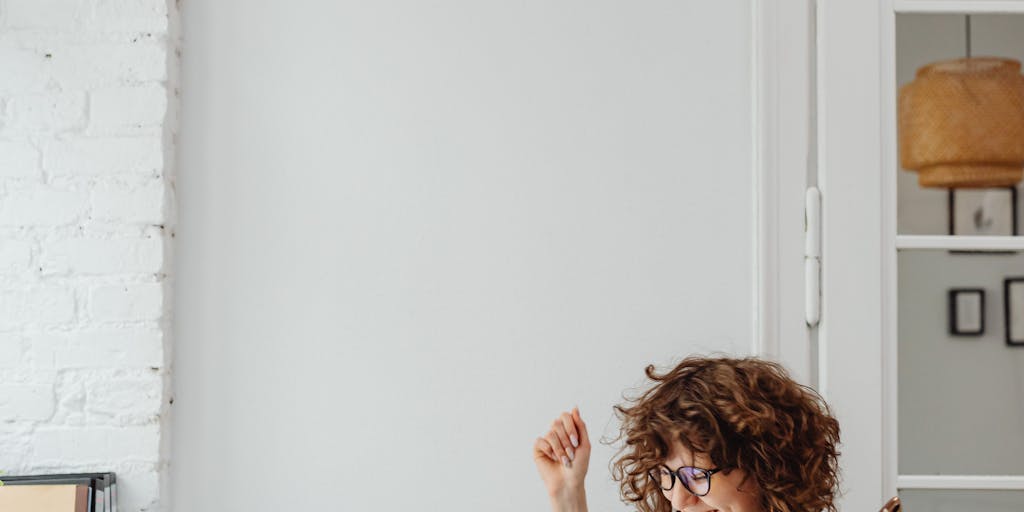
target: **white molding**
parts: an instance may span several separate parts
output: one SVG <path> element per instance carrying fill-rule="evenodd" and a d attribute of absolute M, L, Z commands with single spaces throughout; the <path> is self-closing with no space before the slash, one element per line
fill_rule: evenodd
<path fill-rule="evenodd" d="M 1024 237 L 1000 236 L 937 236 L 915 235 L 901 235 L 896 237 L 896 247 L 901 250 L 920 249 L 951 250 L 997 251 L 1024 250 Z"/>
<path fill-rule="evenodd" d="M 813 0 L 789 2 L 753 2 L 754 41 L 753 56 L 754 161 L 755 247 L 755 326 L 753 350 L 757 355 L 782 362 L 798 381 L 812 385 L 816 382 L 811 361 L 810 332 L 804 320 L 803 215 L 804 191 L 808 184 L 809 150 L 812 140 L 811 65 L 813 53 L 812 11 Z"/>
<path fill-rule="evenodd" d="M 1024 13 L 1024 1 L 1016 0 L 895 0 L 893 10 L 898 13 L 946 13 L 953 14 L 996 13 Z"/>
<path fill-rule="evenodd" d="M 815 0 L 814 21 L 815 26 L 814 41 L 814 95 L 814 136 L 815 143 L 814 156 L 815 160 L 814 164 L 817 177 L 816 184 L 821 192 L 825 171 L 823 167 L 828 149 L 824 143 L 824 129 L 827 119 L 828 109 L 826 101 L 827 97 L 824 86 L 826 74 L 826 34 L 822 33 L 826 23 L 824 1 Z M 830 369 L 828 362 L 828 345 L 822 337 L 819 326 L 815 366 L 818 383 L 817 389 L 824 397 L 829 393 L 828 387 L 831 380 Z M 827 204 L 823 204 L 820 221 L 822 225 L 821 242 L 823 260 L 824 258 L 826 237 L 825 230 L 829 224 L 826 215 Z M 821 283 L 821 301 L 825 300 L 825 284 Z M 821 304 L 820 316 L 824 314 L 828 306 Z M 823 269 L 820 280 L 825 278 Z M 828 199 L 823 197 L 823 203 L 827 203 Z M 827 264 L 824 260 L 822 266 Z"/>
<path fill-rule="evenodd" d="M 881 103 L 882 117 L 881 136 L 882 160 L 880 168 L 882 173 L 882 246 L 881 263 L 882 275 L 881 320 L 882 416 L 881 420 L 882 440 L 882 475 L 883 496 L 897 495 L 898 479 L 898 315 L 898 229 L 897 224 L 898 190 L 896 103 L 897 94 L 896 73 L 895 13 L 892 8 L 893 0 L 882 0 L 880 27 Z"/>
<path fill-rule="evenodd" d="M 1024 490 L 1024 476 L 1000 475 L 996 476 L 984 475 L 899 475 L 898 480 L 898 489 L 947 489 L 970 490 Z"/>
<path fill-rule="evenodd" d="M 779 229 L 777 205 L 778 197 L 777 189 L 778 165 L 776 148 L 778 139 L 776 135 L 775 124 L 778 118 L 777 100 L 774 94 L 778 83 L 777 61 L 777 10 L 760 2 L 752 2 L 752 41 L 753 71 L 752 75 L 754 182 L 755 265 L 756 273 L 754 302 L 755 310 L 753 354 L 770 359 L 778 358 L 778 233 Z"/>

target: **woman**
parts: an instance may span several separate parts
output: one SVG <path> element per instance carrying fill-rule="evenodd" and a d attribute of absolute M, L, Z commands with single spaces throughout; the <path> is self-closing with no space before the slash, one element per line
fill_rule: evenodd
<path fill-rule="evenodd" d="M 614 407 L 623 425 L 617 440 L 626 439 L 612 466 L 613 477 L 619 482 L 623 502 L 634 503 L 640 512 L 801 512 L 836 511 L 834 499 L 838 483 L 838 455 L 839 427 L 820 395 L 792 380 L 780 365 L 753 358 L 718 358 L 690 357 L 665 374 L 658 374 L 652 364 L 644 370 L 655 385 L 630 403 Z M 585 424 L 576 408 L 556 418 L 549 432 L 534 443 L 534 459 L 556 512 L 586 512 L 584 481 L 592 448 Z"/>

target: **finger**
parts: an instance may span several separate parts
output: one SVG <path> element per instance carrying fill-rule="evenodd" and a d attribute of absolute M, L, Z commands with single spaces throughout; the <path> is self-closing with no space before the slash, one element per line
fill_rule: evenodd
<path fill-rule="evenodd" d="M 573 419 L 578 431 L 580 435 L 579 441 L 581 446 L 590 446 L 589 436 L 585 422 L 582 419 L 578 407 L 574 407 L 573 412 Z"/>
<path fill-rule="evenodd" d="M 571 462 L 574 458 L 574 450 L 568 434 L 565 430 L 564 419 L 561 416 L 555 420 L 552 425 L 552 429 L 556 434 L 560 442 L 563 449 Z"/>
<path fill-rule="evenodd" d="M 550 445 L 547 440 L 541 437 L 538 437 L 534 444 L 535 454 L 539 453 L 556 463 L 560 462 L 559 461 Z"/>
<path fill-rule="evenodd" d="M 564 428 L 573 449 L 578 448 L 579 446 L 579 437 L 573 416 L 568 413 L 563 413 L 560 417 Z"/>
<path fill-rule="evenodd" d="M 548 432 L 545 437 L 555 454 L 557 460 L 561 461 L 564 466 L 569 467 L 571 463 L 556 433 L 553 430 Z"/>

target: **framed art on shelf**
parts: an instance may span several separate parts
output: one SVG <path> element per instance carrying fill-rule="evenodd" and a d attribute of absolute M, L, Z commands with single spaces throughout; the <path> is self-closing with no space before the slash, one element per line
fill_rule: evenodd
<path fill-rule="evenodd" d="M 949 234 L 960 236 L 1014 236 L 1018 235 L 1017 191 L 1015 187 L 986 189 L 950 189 L 948 193 Z"/>
<path fill-rule="evenodd" d="M 1006 344 L 1012 346 L 1024 346 L 1024 277 L 1004 278 L 1004 300 L 1005 324 L 1005 336 Z"/>
<path fill-rule="evenodd" d="M 984 334 L 985 326 L 984 318 L 985 308 L 985 290 L 978 288 L 960 288 L 949 290 L 948 296 L 949 304 L 949 334 L 953 336 L 979 336 Z"/>

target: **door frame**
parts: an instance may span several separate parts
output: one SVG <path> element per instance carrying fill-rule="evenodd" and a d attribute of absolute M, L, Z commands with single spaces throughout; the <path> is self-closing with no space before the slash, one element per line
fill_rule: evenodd
<path fill-rule="evenodd" d="M 830 405 L 841 426 L 841 492 L 837 505 L 840 510 L 876 510 L 896 492 L 894 440 L 887 437 L 887 422 L 894 424 L 895 398 L 884 393 L 895 372 L 894 347 L 885 340 L 894 330 L 887 290 L 895 281 L 887 272 L 894 268 L 895 254 L 883 225 L 889 203 L 881 172 L 892 148 L 883 147 L 882 87 L 889 71 L 883 72 L 880 38 L 883 30 L 882 3 L 859 0 L 806 1 L 802 2 L 755 2 L 755 151 L 757 219 L 757 312 L 755 353 L 784 363 L 798 380 L 816 388 Z M 816 184 L 822 195 L 821 223 L 820 322 L 815 329 L 804 323 L 804 190 Z"/>

